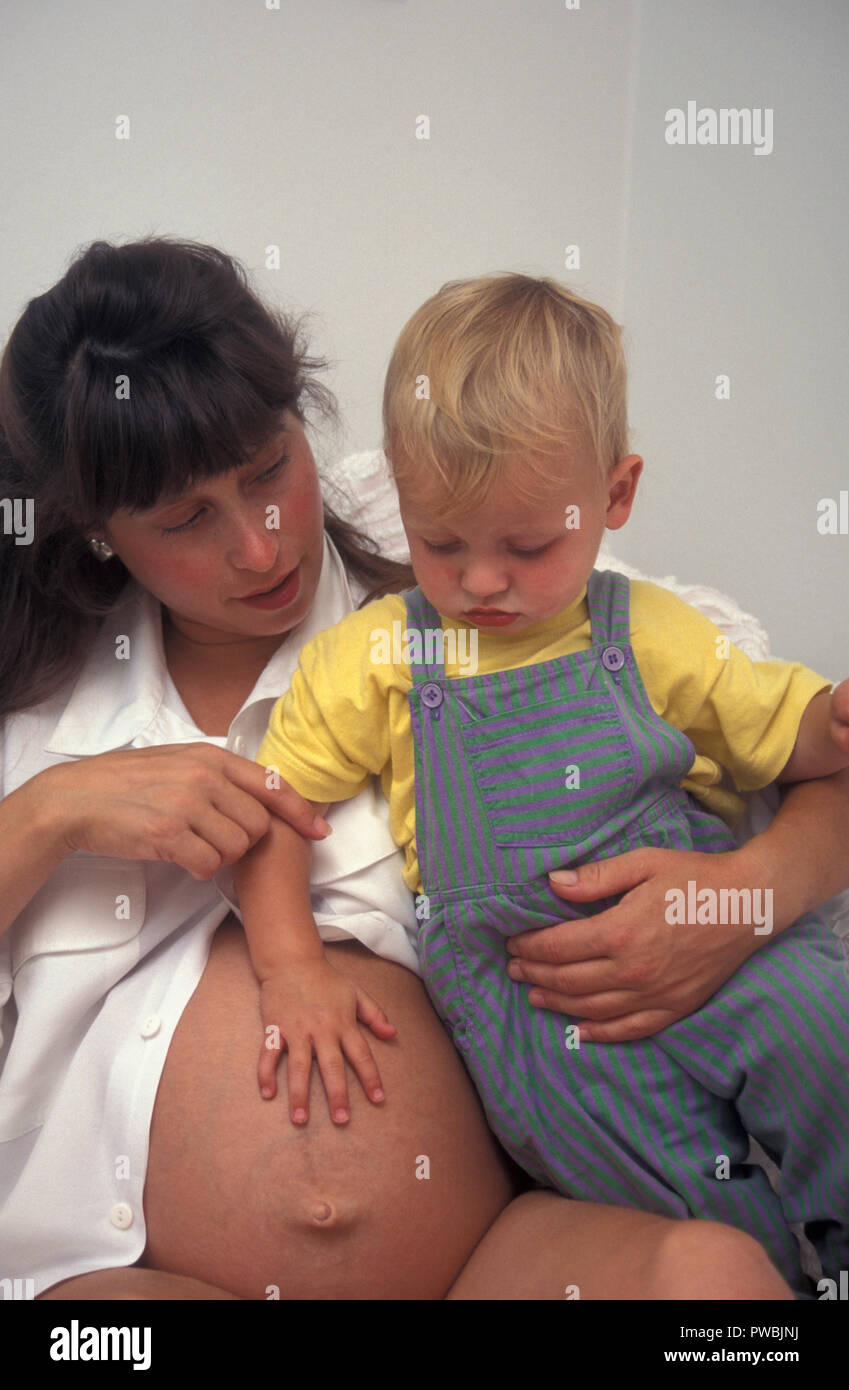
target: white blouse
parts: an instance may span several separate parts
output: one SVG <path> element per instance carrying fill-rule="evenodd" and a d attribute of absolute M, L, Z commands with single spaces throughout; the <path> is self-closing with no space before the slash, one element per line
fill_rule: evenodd
<path fill-rule="evenodd" d="M 0 942 L 0 1297 L 33 1297 L 57 1281 L 100 1268 L 131 1264 L 141 1256 L 146 1242 L 142 1200 L 153 1104 L 171 1037 L 205 967 L 214 931 L 235 904 L 231 869 L 224 869 L 211 881 L 198 881 L 177 865 L 74 853 L 63 860 Z M 3 798 L 47 766 L 116 749 L 206 740 L 251 759 L 261 742 L 273 702 L 289 685 L 303 642 L 350 611 L 361 595 L 352 591 L 336 547 L 327 539 L 318 589 L 312 610 L 271 659 L 224 737 L 207 737 L 195 726 L 168 674 L 163 648 L 160 604 L 134 583 L 120 609 L 104 621 L 83 670 L 71 688 L 3 721 L 0 773 Z M 324 940 L 357 938 L 378 954 L 416 971 L 414 903 L 401 878 L 402 857 L 390 836 L 379 789 L 371 788 L 328 813 L 335 833 L 313 847 L 312 904 Z"/>

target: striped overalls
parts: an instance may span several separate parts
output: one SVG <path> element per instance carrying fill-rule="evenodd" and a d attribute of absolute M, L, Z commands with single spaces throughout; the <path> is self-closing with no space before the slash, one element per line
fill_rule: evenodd
<path fill-rule="evenodd" d="M 593 645 L 583 652 L 515 670 L 448 680 L 439 661 L 414 664 L 410 703 L 415 751 L 415 804 L 418 859 L 427 906 L 417 943 L 424 982 L 477 1086 L 491 1124 L 507 1151 L 537 1181 L 569 1195 L 677 1217 L 696 1216 L 744 1228 L 758 1239 L 791 1285 L 804 1290 L 797 1243 L 786 1222 L 805 1222 L 828 1277 L 849 1266 L 849 978 L 841 944 L 827 926 L 809 913 L 781 936 L 770 938 L 701 1009 L 650 1038 L 619 1044 L 576 1044 L 575 1019 L 527 1004 L 528 986 L 509 980 L 505 936 L 602 911 L 615 900 L 569 905 L 550 889 L 545 874 L 647 845 L 717 852 L 737 847 L 729 829 L 679 787 L 694 762 L 693 743 L 653 713 L 630 646 L 629 582 L 617 573 L 594 571 L 587 586 Z M 409 629 L 441 629 L 440 617 L 418 588 L 405 593 Z M 781 1198 L 775 1195 L 762 1168 L 746 1163 L 750 1132 L 781 1167 Z"/>

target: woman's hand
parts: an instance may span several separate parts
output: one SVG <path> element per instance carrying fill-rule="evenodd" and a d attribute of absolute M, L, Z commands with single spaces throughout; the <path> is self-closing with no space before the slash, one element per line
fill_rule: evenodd
<path fill-rule="evenodd" d="M 379 1039 L 388 1040 L 397 1032 L 377 1003 L 367 993 L 334 968 L 322 955 L 291 959 L 279 971 L 261 982 L 261 1009 L 265 1038 L 258 1065 L 258 1078 L 262 1097 L 272 1099 L 276 1093 L 276 1074 L 282 1050 L 287 1050 L 290 1117 L 295 1124 L 306 1124 L 309 1117 L 309 1094 L 313 1052 L 317 1060 L 333 1121 L 341 1125 L 349 1120 L 349 1105 L 344 1058 L 351 1064 L 371 1102 L 379 1103 L 385 1098 L 377 1066 L 357 1020 L 366 1024 Z"/>
<path fill-rule="evenodd" d="M 671 925 L 666 921 L 668 889 L 686 889 L 689 880 L 702 889 L 755 888 L 764 878 L 755 851 L 746 847 L 718 855 L 663 849 L 642 849 L 580 867 L 574 887 L 551 880 L 551 887 L 565 900 L 576 903 L 625 894 L 617 905 L 595 916 L 513 936 L 507 944 L 513 958 L 507 968 L 511 978 L 532 984 L 530 1003 L 572 1015 L 581 1022 L 581 1038 L 593 1042 L 620 1042 L 649 1036 L 699 1008 L 767 938 L 755 934 L 753 925 Z"/>
<path fill-rule="evenodd" d="M 52 838 L 64 854 L 80 851 L 125 859 L 162 860 L 177 863 L 199 880 L 210 879 L 224 865 L 235 863 L 268 831 L 272 811 L 308 839 L 322 839 L 330 828 L 286 782 L 278 778 L 279 788 L 267 787 L 265 769 L 255 762 L 211 744 L 200 742 L 110 752 L 55 766 L 37 775 L 28 785 L 32 795 L 38 794 Z"/>

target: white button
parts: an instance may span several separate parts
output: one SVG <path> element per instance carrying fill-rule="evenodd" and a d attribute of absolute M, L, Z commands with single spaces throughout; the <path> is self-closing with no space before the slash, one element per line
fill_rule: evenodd
<path fill-rule="evenodd" d="M 234 741 L 234 752 L 242 756 L 245 746 L 245 739 L 241 736 L 237 736 Z"/>
<path fill-rule="evenodd" d="M 127 1229 L 132 1225 L 134 1219 L 132 1210 L 128 1204 L 122 1202 L 114 1205 L 110 1212 L 110 1220 L 113 1225 L 119 1229 Z"/>
<path fill-rule="evenodd" d="M 146 1018 L 141 1026 L 141 1037 L 148 1038 L 154 1037 L 160 1031 L 161 1025 L 161 1017 L 155 1013 Z"/>

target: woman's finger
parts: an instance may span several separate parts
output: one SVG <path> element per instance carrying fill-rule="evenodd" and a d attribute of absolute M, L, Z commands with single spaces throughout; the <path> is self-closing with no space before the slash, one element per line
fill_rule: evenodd
<path fill-rule="evenodd" d="M 302 797 L 280 775 L 274 765 L 264 766 L 223 750 L 235 764 L 242 764 L 242 768 L 236 767 L 232 773 L 232 779 L 262 802 L 271 811 L 308 839 L 321 840 L 331 833 L 332 828 L 322 817 L 317 815 L 313 805 Z M 247 782 L 240 781 L 243 776 Z"/>
<path fill-rule="evenodd" d="M 687 1011 L 675 1012 L 669 1010 L 659 1009 L 628 1014 L 616 1019 L 604 1022 L 589 1021 L 586 1025 L 581 1021 L 580 1032 L 581 1043 L 596 1044 L 633 1041 L 650 1036 L 666 1028 L 686 1015 Z"/>
<path fill-rule="evenodd" d="M 251 840 L 245 828 L 220 811 L 212 804 L 195 797 L 191 802 L 175 791 L 167 809 L 162 810 L 159 825 L 152 817 L 154 833 L 159 843 L 156 857 L 178 863 L 198 878 L 210 878 L 224 865 L 236 863 L 251 847 Z M 182 823 L 178 830 L 177 819 Z"/>
<path fill-rule="evenodd" d="M 630 890 L 649 877 L 652 871 L 651 857 L 658 852 L 647 849 L 637 849 L 603 860 L 594 861 L 572 870 L 555 871 L 549 874 L 549 881 L 552 888 L 558 895 L 569 901 L 589 901 L 619 895 Z M 575 882 L 570 880 L 576 875 Z"/>
<path fill-rule="evenodd" d="M 295 791 L 272 766 L 264 767 L 245 757 L 203 742 L 181 746 L 187 758 L 197 763 L 196 779 L 193 784 L 201 798 L 213 805 L 247 832 L 252 845 L 267 831 L 267 811 L 273 812 L 307 838 L 322 839 L 330 832 L 330 827 L 316 812 L 314 806 Z"/>
<path fill-rule="evenodd" d="M 604 990 L 628 988 L 629 981 L 622 979 L 622 965 L 617 961 L 606 959 L 581 962 L 564 965 L 541 963 L 527 959 L 513 958 L 508 962 L 507 971 L 510 978 L 516 981 L 534 985 L 574 997 L 594 994 Z"/>
<path fill-rule="evenodd" d="M 507 939 L 507 952 L 513 957 L 556 965 L 608 958 L 608 953 L 603 944 L 605 931 L 616 908 L 588 919 L 569 921 L 516 934 Z"/>
<path fill-rule="evenodd" d="M 643 1007 L 643 1012 L 647 1007 L 657 1005 L 659 1001 L 650 1000 L 646 1001 L 632 991 L 611 991 L 588 996 L 576 996 L 553 989 L 544 989 L 534 986 L 529 992 L 528 999 L 532 1005 L 590 1021 L 607 1021 L 633 1012 L 638 1001 Z"/>

